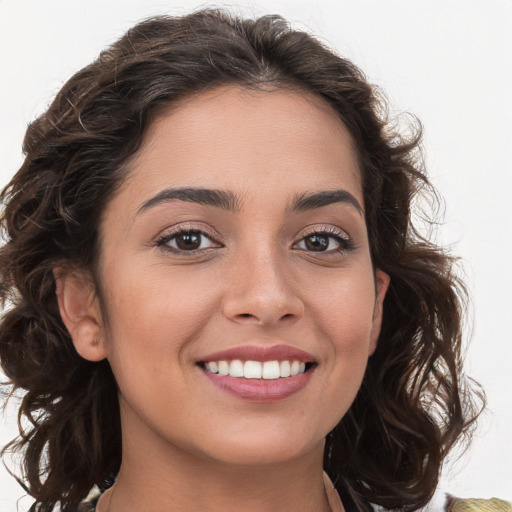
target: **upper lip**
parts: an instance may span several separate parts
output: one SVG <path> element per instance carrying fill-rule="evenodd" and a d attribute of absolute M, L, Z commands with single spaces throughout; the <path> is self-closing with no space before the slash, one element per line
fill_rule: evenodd
<path fill-rule="evenodd" d="M 250 360 L 261 361 L 261 362 L 277 360 L 295 360 L 306 363 L 315 361 L 314 356 L 300 349 L 284 344 L 269 346 L 247 345 L 235 347 L 209 354 L 198 360 L 202 362 L 241 360 L 245 361 Z"/>

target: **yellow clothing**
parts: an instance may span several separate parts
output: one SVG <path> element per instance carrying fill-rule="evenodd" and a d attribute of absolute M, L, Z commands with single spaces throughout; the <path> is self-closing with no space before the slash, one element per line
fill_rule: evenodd
<path fill-rule="evenodd" d="M 487 499 L 467 499 L 449 498 L 446 508 L 447 512 L 512 512 L 512 504 L 506 501 L 497 498 Z"/>

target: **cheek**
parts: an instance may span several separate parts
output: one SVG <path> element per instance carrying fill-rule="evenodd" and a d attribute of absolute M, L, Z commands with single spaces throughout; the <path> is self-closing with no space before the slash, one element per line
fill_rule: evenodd
<path fill-rule="evenodd" d="M 214 309 L 215 299 L 205 288 L 201 279 L 185 279 L 178 273 L 172 274 L 168 269 L 157 267 L 139 274 L 140 277 L 123 273 L 120 266 L 117 271 L 112 272 L 106 284 L 106 305 L 109 315 L 109 359 L 117 379 L 122 379 L 122 373 L 148 371 L 148 364 L 153 376 L 168 369 L 185 358 L 188 345 L 199 337 Z M 123 274 L 130 276 L 123 279 Z"/>
<path fill-rule="evenodd" d="M 339 274 L 334 276 L 332 274 L 323 278 L 319 276 L 307 294 L 310 298 L 308 308 L 311 312 L 312 317 L 316 319 L 318 327 L 322 330 L 336 352 L 336 356 L 347 356 L 365 351 L 369 344 L 373 324 L 375 305 L 375 286 L 371 266 L 358 266 L 346 271 L 340 270 Z"/>
<path fill-rule="evenodd" d="M 311 292 L 311 296 L 316 298 L 309 303 L 309 309 L 316 320 L 317 332 L 325 347 L 325 363 L 329 368 L 329 376 L 323 396 L 323 408 L 332 410 L 334 426 L 349 408 L 357 393 L 361 384 L 371 350 L 371 344 L 375 302 L 375 285 L 372 271 L 367 268 L 361 268 L 335 279 L 317 280 L 316 292 Z M 325 290 L 321 294 L 320 289 Z"/>

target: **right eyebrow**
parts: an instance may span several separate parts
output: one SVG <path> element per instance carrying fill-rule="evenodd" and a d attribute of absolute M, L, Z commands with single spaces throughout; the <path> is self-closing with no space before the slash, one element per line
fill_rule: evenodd
<path fill-rule="evenodd" d="M 237 198 L 232 192 L 217 189 L 195 188 L 168 188 L 160 192 L 143 203 L 137 211 L 137 215 L 145 211 L 162 203 L 173 200 L 177 200 L 218 207 L 230 211 L 235 212 L 239 210 L 239 206 Z"/>

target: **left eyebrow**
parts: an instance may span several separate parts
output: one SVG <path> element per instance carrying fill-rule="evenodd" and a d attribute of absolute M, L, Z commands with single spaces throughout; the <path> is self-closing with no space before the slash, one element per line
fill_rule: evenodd
<path fill-rule="evenodd" d="M 349 192 L 343 189 L 335 189 L 337 190 L 322 191 L 311 193 L 305 193 L 297 195 L 294 197 L 288 210 L 293 211 L 304 211 L 324 207 L 336 203 L 344 203 L 353 206 L 360 214 L 364 214 L 364 210 L 358 200 Z"/>

